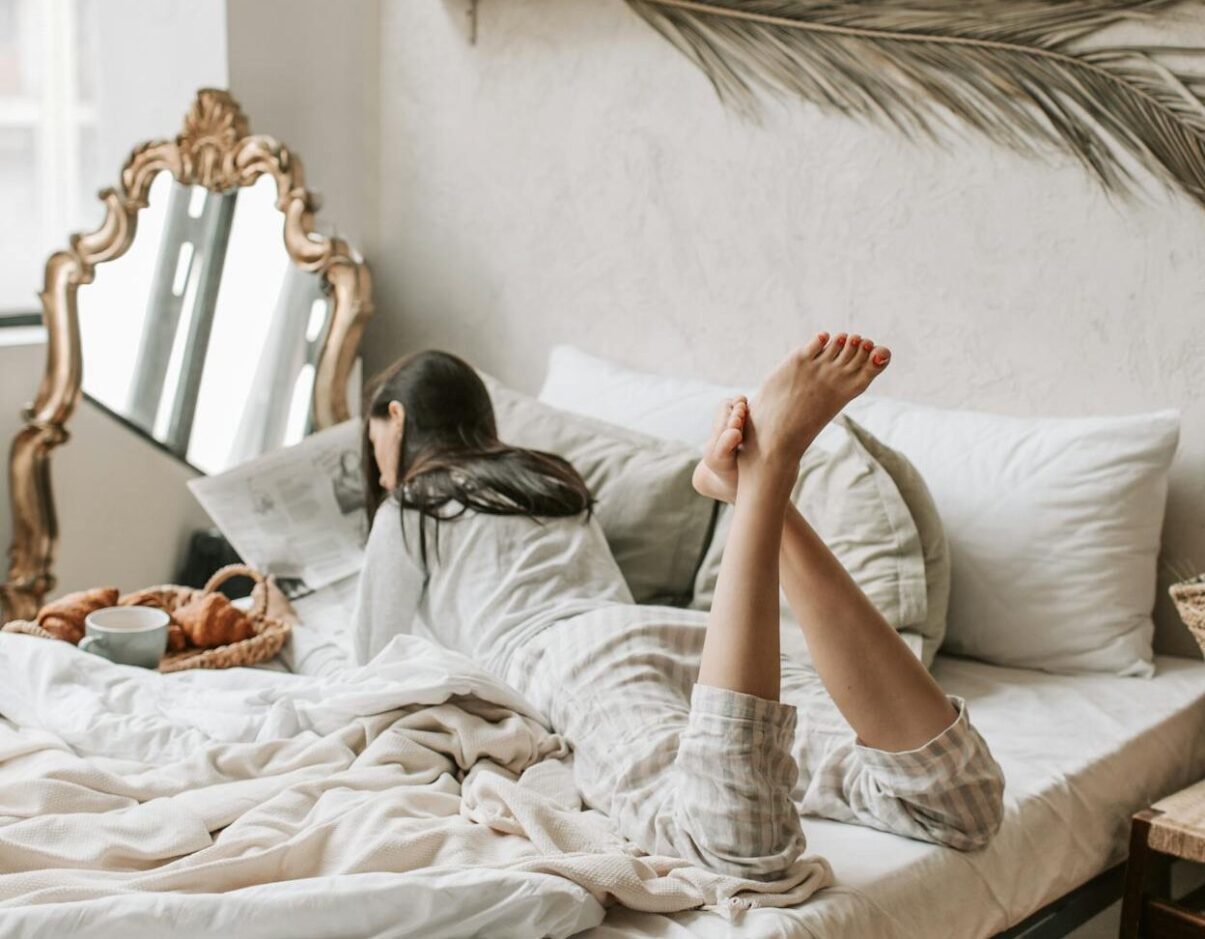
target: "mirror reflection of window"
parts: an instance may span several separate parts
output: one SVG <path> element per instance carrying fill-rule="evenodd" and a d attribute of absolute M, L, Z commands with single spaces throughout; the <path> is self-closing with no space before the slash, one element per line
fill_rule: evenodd
<path fill-rule="evenodd" d="M 175 453 L 184 454 L 191 436 L 199 386 L 205 369 L 217 298 L 224 271 L 237 193 L 214 193 L 197 186 L 173 185 L 168 200 L 167 216 L 152 282 L 148 307 L 126 411 L 127 416 Z"/>
<path fill-rule="evenodd" d="M 114 262 L 96 266 L 93 282 L 81 288 L 78 294 L 79 322 L 83 355 L 84 390 L 90 397 L 110 410 L 131 420 L 129 405 L 145 328 L 172 188 L 176 185 L 169 173 L 160 172 L 151 185 L 148 207 L 140 211 L 136 238 L 126 254 Z"/>
<path fill-rule="evenodd" d="M 198 397 L 193 436 L 188 449 L 188 462 L 208 472 L 234 465 L 301 438 L 285 441 L 294 381 L 311 356 L 306 333 L 314 300 L 321 297 L 319 278 L 292 265 L 283 244 L 283 217 L 275 207 L 275 180 L 265 175 L 250 187 L 239 191 L 209 346 L 208 361 Z"/>

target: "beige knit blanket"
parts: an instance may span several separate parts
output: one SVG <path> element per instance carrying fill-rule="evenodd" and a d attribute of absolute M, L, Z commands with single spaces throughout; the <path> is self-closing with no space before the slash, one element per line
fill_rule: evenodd
<path fill-rule="evenodd" d="M 400 637 L 369 665 L 323 679 L 248 669 L 163 675 L 108 663 L 61 642 L 0 634 L 0 845 L 0 915 L 5 935 L 105 936 L 206 935 L 221 929 L 239 937 L 356 935 L 491 936 L 569 935 L 598 923 L 609 903 L 661 913 L 710 906 L 729 913 L 753 906 L 798 904 L 832 880 L 827 863 L 801 859 L 791 879 L 766 885 L 712 874 L 671 858 L 642 856 L 616 835 L 603 815 L 581 809 L 563 741 L 540 725 L 523 699 L 465 659 L 415 637 Z"/>

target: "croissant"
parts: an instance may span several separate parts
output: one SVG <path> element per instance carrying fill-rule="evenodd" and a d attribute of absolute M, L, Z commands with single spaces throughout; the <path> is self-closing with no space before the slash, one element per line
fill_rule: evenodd
<path fill-rule="evenodd" d="M 43 606 L 37 615 L 37 624 L 56 638 L 76 644 L 83 638 L 85 631 L 85 618 L 94 611 L 117 605 L 119 592 L 116 588 L 94 588 L 89 590 L 71 593 Z"/>
<path fill-rule="evenodd" d="M 208 593 L 176 610 L 174 616 L 191 644 L 201 648 L 210 648 L 248 639 L 256 634 L 252 621 L 244 612 L 233 606 L 225 595 L 218 593 Z"/>
<path fill-rule="evenodd" d="M 171 614 L 178 608 L 196 599 L 201 592 L 193 588 L 170 585 L 146 588 L 122 596 L 118 602 L 122 606 L 141 606 L 161 609 Z"/>
<path fill-rule="evenodd" d="M 167 639 L 167 650 L 170 652 L 181 652 L 188 648 L 188 638 L 182 627 L 173 619 L 169 624 Z"/>

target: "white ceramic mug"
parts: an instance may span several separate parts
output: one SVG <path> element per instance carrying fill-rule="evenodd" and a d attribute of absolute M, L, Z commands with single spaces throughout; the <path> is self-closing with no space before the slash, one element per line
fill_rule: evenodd
<path fill-rule="evenodd" d="M 85 636 L 78 645 L 81 650 L 97 654 L 115 663 L 150 668 L 157 667 L 166 649 L 170 616 L 164 610 L 148 607 L 131 606 L 105 608 L 89 614 L 85 619 Z"/>

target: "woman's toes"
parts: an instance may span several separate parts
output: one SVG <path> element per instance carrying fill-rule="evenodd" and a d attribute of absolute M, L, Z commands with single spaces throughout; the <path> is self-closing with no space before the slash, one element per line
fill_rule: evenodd
<path fill-rule="evenodd" d="M 826 352 L 829 358 L 834 360 L 838 358 L 844 349 L 849 335 L 843 332 L 836 335 L 826 348 Z"/>
<path fill-rule="evenodd" d="M 824 332 L 820 332 L 805 344 L 802 350 L 805 357 L 809 359 L 815 359 L 824 349 L 829 337 L 828 333 Z"/>
<path fill-rule="evenodd" d="M 724 401 L 718 411 L 715 425 L 705 453 L 705 463 L 717 472 L 725 472 L 734 464 L 735 452 L 743 440 L 743 431 L 748 415 L 748 400 L 742 395 Z"/>
<path fill-rule="evenodd" d="M 849 337 L 841 354 L 836 361 L 840 364 L 846 364 L 852 361 L 855 357 L 860 348 L 861 339 L 860 335 L 852 334 Z"/>
<path fill-rule="evenodd" d="M 748 407 L 747 400 L 743 398 L 738 398 L 733 403 L 730 409 L 725 423 L 723 429 L 730 429 L 743 430 L 744 425 L 748 415 Z"/>
<path fill-rule="evenodd" d="M 725 462 L 733 459 L 737 449 L 743 441 L 743 434 L 740 429 L 728 427 L 717 437 L 713 452 L 713 457 L 721 462 Z"/>
<path fill-rule="evenodd" d="M 888 347 L 882 346 L 876 346 L 871 353 L 869 360 L 872 366 L 880 369 L 886 366 L 890 359 L 891 353 Z"/>

